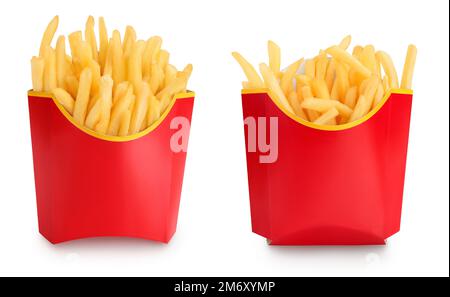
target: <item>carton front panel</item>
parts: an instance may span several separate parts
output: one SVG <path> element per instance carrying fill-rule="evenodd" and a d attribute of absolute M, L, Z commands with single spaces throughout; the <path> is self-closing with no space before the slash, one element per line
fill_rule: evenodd
<path fill-rule="evenodd" d="M 52 101 L 40 98 L 30 98 L 31 105 L 38 108 L 30 109 L 30 113 L 40 113 L 38 106 L 48 105 L 50 111 L 48 115 L 51 120 L 48 134 L 33 135 L 33 146 L 38 148 L 35 155 L 39 158 L 48 154 L 47 163 L 38 162 L 36 169 L 36 180 L 47 180 L 38 190 L 38 196 L 51 210 L 50 214 L 39 213 L 39 220 L 52 226 L 52 232 L 43 235 L 53 242 L 95 236 L 121 236 L 140 237 L 167 242 L 174 230 L 168 230 L 168 220 L 174 220 L 171 208 L 179 204 L 170 201 L 179 199 L 181 188 L 180 170 L 184 169 L 185 152 L 174 153 L 171 149 L 170 140 L 174 132 L 170 126 L 172 119 L 178 116 L 190 116 L 193 100 L 185 99 L 184 107 L 176 110 L 172 109 L 168 116 L 155 130 L 144 136 L 134 140 L 123 142 L 113 142 L 95 138 L 78 129 L 65 118 Z M 34 121 L 32 125 L 37 126 L 41 125 L 41 121 Z M 172 197 L 171 192 L 177 193 L 178 197 Z M 173 222 L 170 227 L 174 229 Z"/>
<path fill-rule="evenodd" d="M 257 138 L 265 137 L 261 144 L 258 139 L 256 153 L 247 151 L 249 180 L 259 179 L 249 186 L 260 189 L 250 189 L 250 196 L 266 188 L 268 200 L 270 220 L 265 221 L 270 224 L 272 244 L 380 244 L 384 242 L 386 211 L 391 205 L 401 203 L 401 194 L 395 190 L 402 185 L 397 178 L 403 174 L 398 167 L 387 166 L 386 156 L 403 160 L 407 157 L 399 150 L 392 150 L 390 142 L 389 126 L 396 125 L 400 119 L 392 117 L 391 99 L 369 120 L 352 128 L 339 131 L 328 131 L 311 128 L 298 123 L 281 112 L 266 94 L 243 94 L 244 109 L 251 103 L 265 105 L 265 114 L 253 115 L 264 119 L 256 122 L 260 125 L 266 125 L 265 131 L 258 128 Z M 276 146 L 270 146 L 276 153 L 270 153 L 264 145 L 271 142 L 277 142 Z M 262 155 L 277 155 L 270 159 L 261 159 Z M 278 127 L 271 130 L 269 126 L 276 123 Z M 260 198 L 251 197 L 252 203 Z M 387 180 L 393 177 L 397 179 L 393 182 Z M 277 131 L 278 136 L 268 135 Z M 398 212 L 394 210 L 393 215 L 400 216 Z M 247 118 L 252 115 L 243 111 Z M 397 147 L 403 144 L 399 143 L 393 145 Z M 277 119 L 270 122 L 269 118 Z"/>

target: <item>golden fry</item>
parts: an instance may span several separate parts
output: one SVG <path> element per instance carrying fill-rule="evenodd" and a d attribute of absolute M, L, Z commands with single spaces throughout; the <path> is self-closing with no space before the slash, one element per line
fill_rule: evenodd
<path fill-rule="evenodd" d="M 129 56 L 129 55 L 131 52 L 133 45 L 136 41 L 136 33 L 133 27 L 131 26 L 127 26 L 126 29 L 123 42 L 123 52 L 125 57 Z"/>
<path fill-rule="evenodd" d="M 133 93 L 133 87 L 130 85 L 124 96 L 119 99 L 112 109 L 111 114 L 110 125 L 109 123 L 108 134 L 111 135 L 118 135 L 120 127 L 123 114 L 129 110 L 134 103 L 135 99 L 135 95 Z"/>
<path fill-rule="evenodd" d="M 330 109 L 331 108 L 336 108 L 342 116 L 348 117 L 352 114 L 353 110 L 349 107 L 342 103 L 338 101 L 330 99 L 324 99 L 308 98 L 303 101 L 301 105 L 303 109 L 308 109 L 322 113 L 323 113 Z"/>
<path fill-rule="evenodd" d="M 78 91 L 74 107 L 73 115 L 74 119 L 78 124 L 83 125 L 86 117 L 87 109 L 89 103 L 89 99 L 90 91 L 92 80 L 92 74 L 91 69 L 87 68 L 81 72 Z"/>
<path fill-rule="evenodd" d="M 64 36 L 60 36 L 57 41 L 55 52 L 56 56 L 55 55 L 56 63 L 56 67 L 57 85 L 58 87 L 63 88 L 65 87 L 66 67 L 66 61 L 65 42 L 65 38 Z"/>
<path fill-rule="evenodd" d="M 187 81 L 186 81 L 184 77 L 178 77 L 173 80 L 171 84 L 168 85 L 158 93 L 157 92 L 156 98 L 161 101 L 162 97 L 165 95 L 172 96 L 183 91 L 185 89 Z"/>
<path fill-rule="evenodd" d="M 357 99 L 358 93 L 358 87 L 354 86 L 350 88 L 349 88 L 346 93 L 345 98 L 343 103 L 349 107 L 353 109 L 355 107 Z"/>
<path fill-rule="evenodd" d="M 385 73 L 387 76 L 389 80 L 389 84 L 390 88 L 395 89 L 399 87 L 398 82 L 398 78 L 397 73 L 391 58 L 388 54 L 382 51 L 379 51 L 376 53 L 376 57 L 383 68 Z"/>
<path fill-rule="evenodd" d="M 101 102 L 100 120 L 95 127 L 95 130 L 100 133 L 104 134 L 107 132 L 110 121 L 111 110 L 112 106 L 112 99 L 113 81 L 110 76 L 103 76 L 100 81 L 100 96 L 98 100 Z"/>
<path fill-rule="evenodd" d="M 79 57 L 79 55 L 78 50 L 80 46 L 79 45 L 82 41 L 82 33 L 81 31 L 77 31 L 72 33 L 69 35 L 69 41 L 72 57 L 74 59 L 78 59 Z"/>
<path fill-rule="evenodd" d="M 412 81 L 415 64 L 417 52 L 417 48 L 413 45 L 409 45 L 408 47 L 407 54 L 405 60 L 403 71 L 401 84 L 401 88 L 406 89 L 411 89 L 412 85 Z"/>
<path fill-rule="evenodd" d="M 113 64 L 112 66 L 113 60 L 113 47 L 109 45 L 113 43 L 111 38 L 108 43 L 108 47 L 106 51 L 106 56 L 104 60 L 104 64 L 100 65 L 102 68 L 102 74 L 104 75 L 108 75 L 113 76 Z M 101 56 L 101 54 L 99 58 L 100 60 Z"/>
<path fill-rule="evenodd" d="M 78 55 L 79 62 L 83 70 L 86 67 L 88 67 L 92 59 L 93 59 L 92 52 L 90 44 L 86 41 L 81 41 L 78 45 L 78 49 L 79 57 Z"/>
<path fill-rule="evenodd" d="M 118 134 L 118 136 L 125 136 L 129 134 L 130 121 L 131 117 L 131 110 L 129 109 L 123 113 L 120 124 Z"/>
<path fill-rule="evenodd" d="M 372 109 L 376 107 L 382 100 L 384 96 L 384 89 L 382 84 L 381 81 L 378 85 L 373 102 Z"/>
<path fill-rule="evenodd" d="M 133 45 L 128 62 L 128 80 L 134 87 L 136 91 L 139 87 L 141 83 L 142 79 L 142 53 L 144 49 L 145 45 L 145 41 L 140 41 L 142 42 L 137 42 Z"/>
<path fill-rule="evenodd" d="M 71 95 L 68 92 L 61 88 L 57 88 L 52 91 L 52 92 L 56 100 L 72 115 L 73 113 L 74 104 L 75 102 Z"/>
<path fill-rule="evenodd" d="M 44 71 L 45 66 L 45 62 L 44 58 L 40 57 L 32 57 L 31 62 L 32 76 L 32 80 L 33 90 L 39 92 L 43 91 Z"/>
<path fill-rule="evenodd" d="M 343 63 L 336 62 L 336 79 L 335 79 L 337 83 L 337 95 L 340 100 L 343 100 L 345 96 L 346 91 L 349 87 L 348 72 L 346 68 Z M 334 96 L 333 99 L 337 99 Z"/>
<path fill-rule="evenodd" d="M 363 49 L 363 47 L 358 45 L 354 47 L 352 52 L 352 56 L 359 60 L 361 56 Z"/>
<path fill-rule="evenodd" d="M 131 121 L 129 129 L 131 134 L 139 132 L 144 121 L 146 117 L 146 114 L 148 110 L 148 99 L 150 95 L 150 86 L 145 82 L 141 82 L 141 83 L 137 92 L 136 101 L 135 105 L 134 110 L 131 116 Z"/>
<path fill-rule="evenodd" d="M 117 30 L 113 31 L 111 47 L 112 47 L 112 70 L 113 77 L 112 75 L 113 81 L 117 84 L 118 84 L 125 80 L 124 73 L 124 68 L 123 51 L 121 43 L 120 34 Z"/>
<path fill-rule="evenodd" d="M 304 74 L 298 74 L 300 75 L 296 75 L 296 81 L 298 81 L 300 83 L 304 86 L 306 85 L 310 86 L 312 81 L 312 78 Z"/>
<path fill-rule="evenodd" d="M 369 69 L 368 69 L 363 65 L 358 60 L 341 48 L 337 46 L 334 46 L 327 49 L 326 52 L 338 60 L 342 62 L 347 64 L 363 75 L 364 77 L 368 77 L 371 76 L 371 73 Z"/>
<path fill-rule="evenodd" d="M 151 66 L 153 62 L 156 62 L 156 58 L 159 54 L 159 52 L 161 48 L 162 41 L 161 37 L 157 36 L 152 36 L 146 43 L 145 49 L 144 51 L 142 60 L 143 72 L 143 76 L 145 77 L 149 77 L 151 73 Z"/>
<path fill-rule="evenodd" d="M 327 86 L 328 90 L 332 90 L 331 89 L 333 86 L 335 78 L 335 72 L 336 68 L 335 67 L 336 63 L 334 59 L 331 59 L 328 64 L 327 70 L 326 72 L 325 79 Z"/>
<path fill-rule="evenodd" d="M 160 50 L 159 52 L 157 64 L 158 63 L 162 69 L 165 69 L 168 64 L 170 56 L 170 54 L 165 50 Z"/>
<path fill-rule="evenodd" d="M 152 95 L 150 95 L 149 99 L 147 117 L 147 125 L 150 126 L 159 119 L 161 113 L 161 109 L 159 101 Z"/>
<path fill-rule="evenodd" d="M 281 51 L 278 45 L 274 42 L 269 40 L 268 44 L 269 66 L 273 73 L 277 75 L 280 71 L 281 63 Z"/>
<path fill-rule="evenodd" d="M 104 72 L 109 46 L 109 42 L 107 30 L 104 18 L 100 16 L 99 21 L 99 61 L 101 68 L 102 73 Z"/>
<path fill-rule="evenodd" d="M 338 110 L 335 108 L 331 108 L 314 121 L 314 123 L 320 125 L 333 124 L 337 123 L 335 121 L 331 122 L 332 120 L 336 120 L 335 119 L 339 114 Z"/>
<path fill-rule="evenodd" d="M 56 66 L 56 57 L 55 50 L 47 46 L 47 50 L 45 52 L 45 58 L 44 79 L 44 91 L 49 92 L 50 92 L 57 87 Z"/>
<path fill-rule="evenodd" d="M 51 46 L 51 43 L 58 26 L 59 21 L 59 17 L 55 16 L 50 22 L 47 27 L 44 33 L 42 38 L 40 47 L 39 54 L 40 57 L 44 57 L 45 55 L 46 48 Z"/>
<path fill-rule="evenodd" d="M 172 83 L 174 79 L 176 79 L 178 72 L 177 68 L 174 66 L 170 64 L 168 64 L 165 69 L 164 85 L 168 85 Z"/>
<path fill-rule="evenodd" d="M 119 100 L 119 99 L 123 97 L 128 90 L 129 86 L 130 88 L 130 83 L 126 81 L 124 81 L 117 85 L 114 93 L 113 100 L 113 105 L 115 105 Z"/>
<path fill-rule="evenodd" d="M 79 83 L 78 79 L 73 75 L 69 75 L 65 77 L 65 83 L 66 89 L 73 98 L 76 98 L 77 96 L 78 91 Z"/>
<path fill-rule="evenodd" d="M 379 83 L 380 82 L 377 76 L 372 76 L 371 78 L 367 80 L 367 84 L 363 92 L 362 93 L 365 97 L 365 99 L 369 101 L 371 103 L 373 102 Z"/>
<path fill-rule="evenodd" d="M 296 74 L 298 69 L 304 60 L 302 59 L 299 60 L 291 64 L 283 74 L 283 75 L 280 82 L 280 86 L 284 94 L 288 94 L 293 83 L 293 79 L 295 74 Z"/>
<path fill-rule="evenodd" d="M 260 71 L 263 77 L 266 86 L 269 88 L 273 95 L 275 100 L 281 104 L 288 112 L 294 113 L 294 112 L 283 92 L 275 76 L 271 70 L 266 64 L 262 63 L 260 65 Z"/>
<path fill-rule="evenodd" d="M 372 45 L 368 45 L 363 48 L 361 55 L 361 60 L 363 65 L 368 69 L 375 75 L 379 75 L 379 71 L 378 66 L 379 65 L 375 56 L 375 50 L 373 46 Z"/>
<path fill-rule="evenodd" d="M 314 97 L 310 86 L 305 86 L 303 87 L 302 88 L 302 93 L 303 99 L 302 104 L 307 99 L 312 98 Z M 320 115 L 318 112 L 313 110 L 308 109 L 307 108 L 306 113 L 310 121 L 313 121 L 317 119 Z"/>
<path fill-rule="evenodd" d="M 91 49 L 92 56 L 94 60 L 98 62 L 99 60 L 98 54 L 98 50 L 96 38 L 94 30 L 95 22 L 93 17 L 89 16 L 86 22 L 85 29 L 85 37 Z"/>
<path fill-rule="evenodd" d="M 248 81 L 252 88 L 261 88 L 265 87 L 263 82 L 256 71 L 250 63 L 243 57 L 238 53 L 237 52 L 233 52 L 232 54 L 233 56 L 240 65 L 244 72 L 247 77 Z"/>
<path fill-rule="evenodd" d="M 92 75 L 91 94 L 97 94 L 99 91 L 100 79 L 101 75 L 101 71 L 100 66 L 95 60 L 91 59 L 86 67 L 91 69 Z"/>
<path fill-rule="evenodd" d="M 315 63 L 313 59 L 308 59 L 310 60 L 306 60 L 305 63 L 304 68 L 305 66 L 305 75 L 311 78 L 312 80 L 315 76 Z"/>
<path fill-rule="evenodd" d="M 367 98 L 363 95 L 361 95 L 358 100 L 354 110 L 349 119 L 349 123 L 357 120 L 361 118 L 366 115 L 369 111 L 372 105 L 372 101 Z"/>
<path fill-rule="evenodd" d="M 339 44 L 339 47 L 343 49 L 343 50 L 347 50 L 351 42 L 351 35 L 348 35 L 344 37 Z"/>
<path fill-rule="evenodd" d="M 317 58 L 316 64 L 315 67 L 315 76 L 316 78 L 321 80 L 325 80 L 326 74 L 327 73 L 328 59 L 325 52 L 321 51 L 321 52 Z"/>
<path fill-rule="evenodd" d="M 90 110 L 86 118 L 85 125 L 85 126 L 91 130 L 94 130 L 100 119 L 101 114 L 101 110 L 102 104 L 101 100 L 97 100 L 96 102 Z"/>
<path fill-rule="evenodd" d="M 301 118 L 307 120 L 307 117 L 303 109 L 302 108 L 300 103 L 298 99 L 297 93 L 294 91 L 292 91 L 288 96 L 288 98 L 289 102 L 293 109 L 295 114 Z"/>
<path fill-rule="evenodd" d="M 155 63 L 153 63 L 151 68 L 151 72 L 150 83 L 151 91 L 154 95 L 155 94 L 160 90 L 162 85 L 164 81 L 164 71 L 159 64 Z"/>
<path fill-rule="evenodd" d="M 311 83 L 312 92 L 316 97 L 324 99 L 330 99 L 330 94 L 325 81 L 321 79 L 313 79 Z"/>
<path fill-rule="evenodd" d="M 189 65 L 186 65 L 182 72 L 182 74 L 185 78 L 187 80 L 189 79 L 191 75 L 193 70 L 193 65 L 191 64 L 187 64 Z"/>

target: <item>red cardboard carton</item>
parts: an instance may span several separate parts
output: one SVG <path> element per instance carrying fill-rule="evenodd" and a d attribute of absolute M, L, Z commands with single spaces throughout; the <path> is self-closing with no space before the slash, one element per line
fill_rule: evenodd
<path fill-rule="evenodd" d="M 39 228 L 40 233 L 53 244 L 86 237 L 114 236 L 137 237 L 168 243 L 176 229 L 187 147 L 194 96 L 192 92 L 177 95 L 159 120 L 150 127 L 138 134 L 124 137 L 102 135 L 78 125 L 59 103 L 48 94 L 38 93 L 30 91 L 28 95 Z"/>
<path fill-rule="evenodd" d="M 243 90 L 242 98 L 247 154 L 247 164 L 253 232 L 267 238 L 271 245 L 355 245 L 384 244 L 387 238 L 399 231 L 412 100 L 412 92 L 408 90 L 393 90 L 387 94 L 380 105 L 358 121 L 338 126 L 319 126 L 292 116 L 272 100 L 268 90 Z"/>

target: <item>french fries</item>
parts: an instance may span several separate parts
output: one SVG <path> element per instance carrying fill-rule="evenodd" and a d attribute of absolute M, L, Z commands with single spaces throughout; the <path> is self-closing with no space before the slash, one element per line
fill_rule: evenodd
<path fill-rule="evenodd" d="M 65 90 L 60 88 L 57 88 L 53 90 L 53 93 L 55 97 L 67 111 L 71 114 L 73 113 L 74 105 L 75 102 L 71 95 L 66 91 Z"/>
<path fill-rule="evenodd" d="M 267 65 L 261 62 L 260 67 L 260 71 L 264 79 L 265 84 L 266 84 L 273 93 L 274 98 L 285 108 L 290 112 L 293 113 L 293 110 L 286 97 L 281 88 L 277 79 L 275 75 Z"/>
<path fill-rule="evenodd" d="M 412 87 L 412 77 L 413 75 L 417 51 L 416 47 L 413 45 L 409 45 L 404 66 L 401 85 L 402 88 L 409 89 Z"/>
<path fill-rule="evenodd" d="M 45 62 L 44 58 L 40 57 L 34 57 L 31 59 L 32 79 L 33 90 L 39 91 L 39 92 L 43 90 L 43 87 Z"/>
<path fill-rule="evenodd" d="M 256 71 L 251 64 L 238 53 L 233 51 L 232 55 L 241 66 L 248 80 L 248 86 L 251 88 L 260 88 L 264 87 L 264 84 L 260 77 Z"/>
<path fill-rule="evenodd" d="M 47 27 L 42 38 L 42 39 L 39 52 L 39 56 L 42 57 L 45 55 L 46 48 L 50 46 L 57 29 L 59 22 L 59 17 L 55 16 L 50 22 Z"/>
<path fill-rule="evenodd" d="M 52 48 L 52 41 L 58 27 L 59 19 L 56 15 L 49 23 L 44 33 L 39 50 L 39 55 L 31 58 L 32 85 L 34 91 L 51 94 L 73 118 L 76 123 L 101 134 L 117 136 L 132 135 L 144 130 L 158 120 L 178 93 L 186 92 L 187 84 L 193 67 L 190 63 L 180 72 L 174 65 L 170 64 L 170 53 L 161 48 L 162 40 L 159 36 L 150 37 L 147 41 L 137 39 L 136 33 L 133 27 L 127 26 L 123 40 L 118 30 L 111 31 L 113 36 L 109 37 L 105 21 L 101 16 L 98 23 L 99 39 L 95 36 L 95 19 L 90 15 L 85 23 L 84 36 L 82 31 L 72 32 L 68 37 L 70 56 L 66 51 L 66 40 L 64 36 L 58 36 L 55 48 Z M 251 86 L 257 88 L 257 83 Z"/>
<path fill-rule="evenodd" d="M 74 108 L 73 116 L 76 122 L 80 124 L 80 125 L 84 125 L 85 117 L 86 117 L 90 94 L 90 90 L 92 81 L 92 73 L 90 69 L 86 68 L 81 72 L 79 86 L 75 103 Z"/>
<path fill-rule="evenodd" d="M 273 72 L 274 72 L 277 76 L 280 71 L 281 61 L 281 50 L 277 44 L 272 41 L 268 41 L 268 48 L 269 62 L 269 66 Z"/>
<path fill-rule="evenodd" d="M 248 81 L 241 83 L 245 89 L 268 88 L 272 98 L 277 103 L 287 112 L 304 120 L 320 125 L 340 125 L 352 122 L 362 118 L 372 110 L 378 108 L 386 94 L 391 90 L 400 88 L 411 89 L 417 50 L 413 44 L 409 46 L 405 60 L 401 82 L 399 86 L 396 69 L 390 56 L 385 51 L 377 51 L 373 45 L 360 46 L 356 45 L 353 49 L 348 51 L 352 38 L 348 35 L 342 39 L 340 43 L 321 50 L 317 56 L 307 59 L 300 59 L 290 65 L 284 70 L 280 70 L 281 55 L 279 46 L 272 41 L 268 42 L 269 67 L 263 63 L 259 66 L 262 79 L 253 67 L 243 56 L 236 52 L 231 53 L 245 72 Z"/>

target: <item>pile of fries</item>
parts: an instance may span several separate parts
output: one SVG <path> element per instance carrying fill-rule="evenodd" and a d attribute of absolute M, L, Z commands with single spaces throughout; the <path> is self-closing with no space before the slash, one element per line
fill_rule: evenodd
<path fill-rule="evenodd" d="M 311 59 L 300 59 L 291 64 L 284 70 L 280 69 L 281 62 L 280 48 L 272 41 L 268 42 L 269 65 L 262 62 L 259 66 L 261 78 L 251 64 L 238 53 L 234 51 L 232 54 L 244 71 L 248 81 L 243 82 L 243 89 L 255 89 L 268 88 L 272 98 L 288 112 L 304 120 L 320 125 L 339 125 L 353 122 L 361 118 L 380 105 L 389 91 L 400 88 L 405 89 L 411 89 L 412 80 L 417 50 L 413 44 L 408 47 L 401 83 L 399 86 L 397 73 L 391 58 L 386 52 L 376 51 L 373 45 L 361 46 L 357 45 L 353 49 L 352 53 L 346 52 L 351 42 L 351 36 L 346 36 L 339 44 L 320 51 L 318 55 Z"/>
<path fill-rule="evenodd" d="M 161 48 L 162 39 L 156 35 L 146 41 L 137 39 L 135 30 L 129 25 L 122 40 L 119 31 L 114 30 L 110 39 L 108 36 L 104 18 L 99 18 L 99 44 L 97 41 L 94 29 L 94 19 L 91 15 L 87 20 L 84 35 L 80 30 L 68 36 L 71 55 L 67 55 L 65 36 L 57 38 L 56 47 L 52 49 L 51 44 L 58 26 L 59 19 L 57 15 L 50 22 L 43 36 L 38 57 L 31 58 L 33 91 L 51 93 L 78 124 L 105 135 L 122 136 L 131 135 L 144 130 L 160 118 L 176 94 L 186 92 L 187 83 L 192 71 L 192 65 L 189 64 L 181 71 L 169 63 L 169 53 Z"/>

